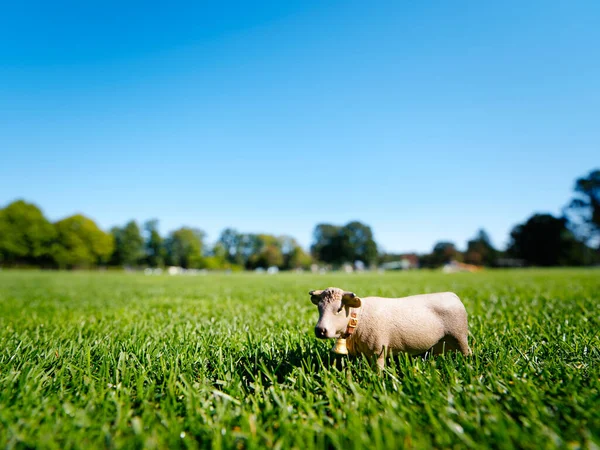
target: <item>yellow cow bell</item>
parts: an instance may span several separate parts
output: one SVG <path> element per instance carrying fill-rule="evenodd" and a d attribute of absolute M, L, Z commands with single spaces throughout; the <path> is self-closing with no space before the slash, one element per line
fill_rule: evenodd
<path fill-rule="evenodd" d="M 332 352 L 341 355 L 348 355 L 348 350 L 346 344 L 346 339 L 344 338 L 338 338 L 335 343 L 332 349 L 331 350 Z"/>

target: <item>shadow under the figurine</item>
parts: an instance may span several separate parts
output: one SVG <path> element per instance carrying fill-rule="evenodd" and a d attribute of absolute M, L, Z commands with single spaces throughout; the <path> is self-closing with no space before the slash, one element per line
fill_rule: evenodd
<path fill-rule="evenodd" d="M 264 384 L 285 383 L 289 376 L 297 369 L 304 369 L 304 373 L 317 374 L 335 368 L 339 371 L 366 364 L 376 371 L 378 367 L 375 359 L 359 355 L 338 354 L 332 351 L 331 347 L 326 346 L 318 342 L 301 341 L 281 349 L 265 348 L 258 347 L 242 356 L 234 368 L 242 381 L 248 386 L 259 381 Z M 386 359 L 386 367 L 406 367 L 407 362 L 417 360 L 434 360 L 439 356 L 434 356 L 429 352 L 416 355 L 411 355 L 404 353 L 389 355 Z"/>

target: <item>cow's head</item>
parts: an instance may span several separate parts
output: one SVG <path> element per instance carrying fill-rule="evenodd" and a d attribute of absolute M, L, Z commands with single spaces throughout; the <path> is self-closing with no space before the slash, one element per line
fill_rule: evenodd
<path fill-rule="evenodd" d="M 353 293 L 337 288 L 331 287 L 324 290 L 315 290 L 309 292 L 312 303 L 318 307 L 319 313 L 319 319 L 315 327 L 315 333 L 316 337 L 321 339 L 334 338 L 339 336 L 346 331 L 350 317 L 350 308 L 359 308 L 362 300 Z"/>

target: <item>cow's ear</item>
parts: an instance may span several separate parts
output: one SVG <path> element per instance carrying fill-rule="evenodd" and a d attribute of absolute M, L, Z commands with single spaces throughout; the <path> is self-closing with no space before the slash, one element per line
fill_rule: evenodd
<path fill-rule="evenodd" d="M 321 299 L 321 295 L 323 292 L 323 290 L 312 290 L 314 291 L 310 291 L 309 294 L 311 297 L 311 302 L 317 306 Z"/>
<path fill-rule="evenodd" d="M 344 292 L 342 296 L 342 303 L 347 306 L 355 308 L 359 308 L 362 304 L 361 299 L 352 292 Z"/>

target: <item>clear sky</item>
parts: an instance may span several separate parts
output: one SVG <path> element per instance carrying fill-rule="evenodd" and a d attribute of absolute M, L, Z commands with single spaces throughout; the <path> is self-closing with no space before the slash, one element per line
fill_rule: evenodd
<path fill-rule="evenodd" d="M 510 229 L 534 212 L 559 213 L 571 196 L 574 180 L 600 165 L 600 1 L 388 1 L 168 2 L 58 1 L 4 2 L 0 16 L 0 206 L 20 197 L 37 204 L 52 221 L 80 211 L 105 228 L 133 219 L 159 218 L 164 234 L 181 225 L 200 227 L 213 242 L 224 227 L 232 226 L 241 231 L 293 235 L 306 247 L 318 222 L 343 224 L 356 218 L 372 226 L 377 241 L 388 251 L 429 251 L 436 240 L 453 240 L 460 247 L 483 226 L 498 246 L 505 245 Z"/>

